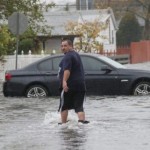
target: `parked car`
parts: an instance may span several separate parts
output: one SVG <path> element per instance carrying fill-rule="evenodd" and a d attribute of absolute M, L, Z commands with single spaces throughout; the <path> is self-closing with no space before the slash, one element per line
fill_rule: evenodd
<path fill-rule="evenodd" d="M 85 72 L 86 87 L 87 89 L 87 95 L 146 95 L 150 94 L 150 71 L 136 70 L 132 69 L 128 69 L 124 66 L 113 60 L 107 57 L 97 54 L 89 54 L 81 53 L 80 55 L 82 60 Z M 3 92 L 4 96 L 18 96 L 35 97 L 39 97 L 56 96 L 60 94 L 58 89 L 59 85 L 59 80 L 57 76 L 59 64 L 64 54 L 60 54 L 58 55 L 54 55 L 46 57 L 25 67 L 21 69 L 15 70 L 10 70 L 6 71 L 5 76 L 5 81 L 3 84 Z"/>

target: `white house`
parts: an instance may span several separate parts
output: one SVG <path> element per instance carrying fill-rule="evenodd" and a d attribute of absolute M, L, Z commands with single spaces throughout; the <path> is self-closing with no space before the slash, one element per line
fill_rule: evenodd
<path fill-rule="evenodd" d="M 51 26 L 52 28 L 51 37 L 47 38 L 44 42 L 43 40 L 43 48 L 46 52 L 47 53 L 52 53 L 53 49 L 54 50 L 57 52 L 59 52 L 62 38 L 67 38 L 65 37 L 72 39 L 73 41 L 76 36 L 77 38 L 77 35 L 70 35 L 66 32 L 65 27 L 65 26 L 69 21 L 78 22 L 78 20 L 79 22 L 81 15 L 83 19 L 88 20 L 94 19 L 98 18 L 100 22 L 107 22 L 108 24 L 107 28 L 99 34 L 106 36 L 105 37 L 107 38 L 103 39 L 99 38 L 100 42 L 103 44 L 104 50 L 111 50 L 115 51 L 116 49 L 116 36 L 117 26 L 115 18 L 113 12 L 111 8 L 107 8 L 109 9 L 93 10 L 86 10 L 58 11 L 51 11 L 44 13 L 45 19 L 47 20 L 47 24 Z M 42 38 L 44 36 L 39 34 L 38 36 Z"/>
<path fill-rule="evenodd" d="M 78 20 L 78 22 L 85 23 L 83 22 L 90 21 L 88 22 L 92 21 L 97 20 L 102 23 L 107 24 L 106 29 L 101 31 L 99 34 L 99 37 L 96 38 L 96 41 L 102 44 L 104 49 L 104 51 L 113 51 L 111 50 L 115 51 L 116 49 L 116 35 L 117 27 L 116 22 L 112 11 L 109 7 L 108 9 L 98 10 L 92 10 L 82 11 L 82 12 Z M 86 11 L 90 12 L 90 15 L 86 13 L 88 12 Z M 104 37 L 106 38 L 101 38 Z"/>

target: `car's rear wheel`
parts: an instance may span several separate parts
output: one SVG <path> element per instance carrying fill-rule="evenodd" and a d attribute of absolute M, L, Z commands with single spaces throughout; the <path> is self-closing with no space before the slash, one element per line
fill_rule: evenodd
<path fill-rule="evenodd" d="M 33 85 L 31 86 L 27 89 L 25 97 L 26 96 L 28 98 L 34 97 L 34 98 L 38 97 L 42 98 L 43 97 L 47 97 L 48 96 L 48 92 L 47 92 L 46 88 L 40 85 Z"/>
<path fill-rule="evenodd" d="M 139 82 L 135 87 L 133 91 L 133 95 L 150 95 L 150 83 L 148 82 Z"/>

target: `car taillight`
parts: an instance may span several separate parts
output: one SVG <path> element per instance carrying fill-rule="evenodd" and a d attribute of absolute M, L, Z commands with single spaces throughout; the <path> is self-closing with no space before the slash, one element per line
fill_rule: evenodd
<path fill-rule="evenodd" d="M 9 73 L 6 73 L 5 76 L 5 80 L 7 80 L 7 81 L 11 79 L 12 77 L 13 76 Z"/>

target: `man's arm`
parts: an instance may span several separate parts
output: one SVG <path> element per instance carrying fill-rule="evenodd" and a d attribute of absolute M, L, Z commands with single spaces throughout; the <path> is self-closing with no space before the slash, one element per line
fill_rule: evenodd
<path fill-rule="evenodd" d="M 69 79 L 70 74 L 70 70 L 66 70 L 64 71 L 63 80 L 63 88 L 65 92 L 67 92 L 69 88 L 68 89 L 67 82 L 68 78 Z"/>

